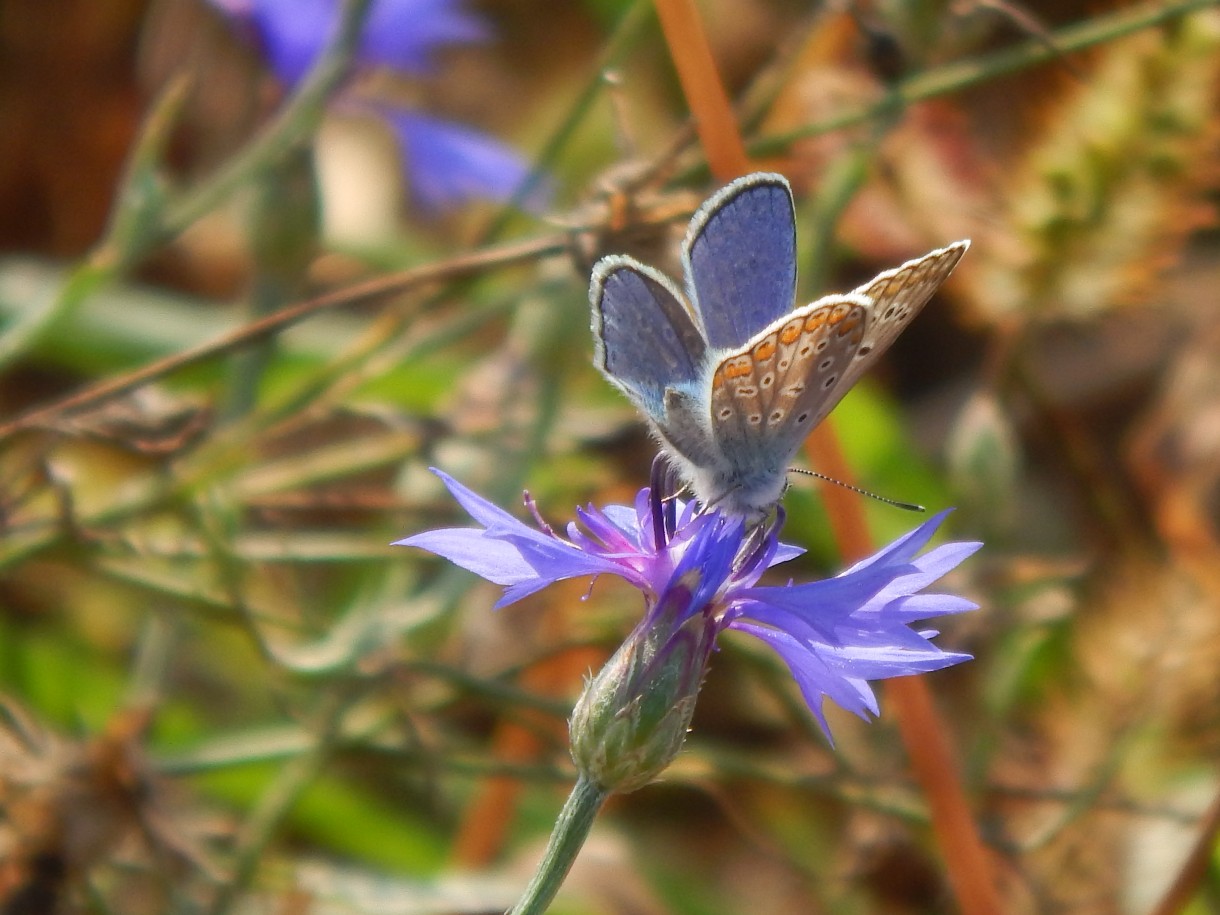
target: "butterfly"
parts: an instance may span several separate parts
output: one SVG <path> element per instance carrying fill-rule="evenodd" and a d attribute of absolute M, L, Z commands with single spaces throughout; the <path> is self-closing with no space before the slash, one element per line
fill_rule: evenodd
<path fill-rule="evenodd" d="M 788 181 L 779 174 L 756 173 L 735 180 L 708 199 L 692 217 L 682 248 L 685 291 L 659 271 L 623 254 L 604 257 L 593 268 L 590 289 L 596 366 L 643 414 L 680 477 L 702 505 L 755 522 L 765 518 L 786 490 L 788 468 L 803 440 L 922 309 L 970 246 L 962 240 L 886 271 L 849 293 L 827 295 L 793 311 L 796 291 L 796 238 L 794 202 Z"/>

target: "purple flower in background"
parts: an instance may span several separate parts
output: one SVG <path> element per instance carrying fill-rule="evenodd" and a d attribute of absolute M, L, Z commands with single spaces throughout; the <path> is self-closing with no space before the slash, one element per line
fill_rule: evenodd
<path fill-rule="evenodd" d="M 370 112 L 386 121 L 398 140 L 405 175 L 413 197 L 426 209 L 436 211 L 480 197 L 505 202 L 524 180 L 530 169 L 522 157 L 503 143 L 468 126 L 428 116 L 345 92 L 335 102 L 344 110 Z M 490 30 L 481 19 L 463 9 L 460 0 L 372 0 L 353 71 L 357 74 L 382 67 L 416 77 L 431 74 L 435 52 L 443 46 L 479 42 L 490 38 Z M 307 73 L 332 37 L 339 19 L 341 0 L 209 0 L 233 21 L 247 28 L 279 81 L 291 91 Z"/>
<path fill-rule="evenodd" d="M 867 681 L 936 670 L 969 659 L 969 655 L 941 650 L 930 641 L 937 631 L 910 628 L 914 622 L 975 609 L 976 604 L 956 596 L 923 591 L 979 548 L 979 543 L 947 543 L 921 553 L 947 514 L 941 513 L 835 577 L 811 583 L 759 586 L 764 571 L 803 552 L 777 541 L 782 515 L 769 525 L 753 527 L 715 511 L 697 512 L 694 504 L 658 498 L 659 485 L 640 491 L 634 505 L 581 508 L 563 538 L 538 519 L 538 529 L 523 523 L 437 470 L 454 498 L 481 527 L 422 532 L 397 543 L 429 550 L 505 588 L 500 608 L 561 579 L 608 573 L 624 578 L 645 594 L 646 614 L 617 654 L 588 686 L 572 718 L 573 753 L 582 770 L 606 789 L 631 790 L 655 776 L 679 749 L 715 638 L 726 629 L 748 633 L 768 643 L 789 667 L 822 731 L 831 736 L 821 708 L 826 697 L 863 718 L 879 713 L 876 697 Z"/>

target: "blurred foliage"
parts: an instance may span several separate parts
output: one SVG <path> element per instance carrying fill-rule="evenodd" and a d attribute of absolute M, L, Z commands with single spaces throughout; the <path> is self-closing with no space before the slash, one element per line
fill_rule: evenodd
<path fill-rule="evenodd" d="M 545 219 L 477 204 L 437 218 L 409 210 L 393 155 L 369 124 L 303 106 L 291 124 L 253 54 L 198 0 L 6 5 L 0 19 L 0 677 L 0 911 L 466 913 L 503 910 L 526 880 L 571 776 L 564 723 L 583 674 L 602 663 L 639 613 L 624 587 L 576 582 L 493 614 L 494 590 L 426 556 L 386 545 L 411 531 L 464 522 L 426 467 L 436 465 L 510 507 L 527 487 L 554 523 L 582 502 L 626 501 L 645 480 L 654 449 L 631 410 L 592 370 L 586 295 L 588 267 L 602 253 L 628 252 L 671 271 L 688 214 L 711 187 L 650 7 L 619 2 L 481 4 L 497 40 L 445 54 L 437 75 L 411 90 L 433 110 L 476 124 L 536 155 L 557 195 Z M 1220 13 L 1209 4 L 859 3 L 848 11 L 784 1 L 710 0 L 699 8 L 750 144 L 798 188 L 804 300 L 962 236 L 975 243 L 953 280 L 832 419 L 861 485 L 905 501 L 958 506 L 954 535 L 988 542 L 951 585 L 983 606 L 940 637 L 978 661 L 933 676 L 1011 912 L 1149 912 L 1181 873 L 1195 912 L 1220 911 L 1214 804 L 1220 788 L 1220 257 L 1216 227 L 1220 122 Z M 944 869 L 890 719 L 867 725 L 829 709 L 839 746 L 826 747 L 776 658 L 729 639 L 704 690 L 686 750 L 661 782 L 611 804 L 559 899 L 555 912 L 944 912 Z M 826 575 L 838 566 L 814 485 L 794 482 L 785 539 L 810 547 L 803 572 Z M 310 317 L 252 334 L 252 321 L 336 290 Z M 891 507 L 868 506 L 879 540 L 913 525 Z M 265 144 L 276 125 L 314 143 Z M 405 271 L 378 295 L 355 285 Z M 242 172 L 258 142 L 269 158 Z"/>

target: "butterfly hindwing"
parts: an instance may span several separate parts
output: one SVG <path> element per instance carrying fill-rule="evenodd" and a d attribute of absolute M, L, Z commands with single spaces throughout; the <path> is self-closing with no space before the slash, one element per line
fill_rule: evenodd
<path fill-rule="evenodd" d="M 867 299 L 850 295 L 827 297 L 794 312 L 771 325 L 742 348 L 723 357 L 712 376 L 711 395 L 712 426 L 724 452 L 767 467 L 786 467 L 802 440 L 843 395 L 842 379 L 864 337 L 867 320 Z"/>
<path fill-rule="evenodd" d="M 666 389 L 694 385 L 702 370 L 706 346 L 702 335 L 680 293 L 669 279 L 659 272 L 627 256 L 612 256 L 601 259 L 594 268 L 590 289 L 596 366 L 613 382 L 626 391 L 655 421 L 661 418 Z"/>
<path fill-rule="evenodd" d="M 672 282 L 661 273 L 626 256 L 604 257 L 594 268 L 590 290 L 596 366 L 644 412 L 666 449 L 696 466 L 717 460 L 706 417 L 706 399 L 700 393 L 700 381 L 705 370 L 706 343 L 690 311 Z"/>
<path fill-rule="evenodd" d="M 786 179 L 777 174 L 759 173 L 736 180 L 706 201 L 692 219 L 682 250 L 689 297 L 698 310 L 711 348 L 738 348 L 793 308 L 796 290 L 795 221 L 793 198 Z"/>

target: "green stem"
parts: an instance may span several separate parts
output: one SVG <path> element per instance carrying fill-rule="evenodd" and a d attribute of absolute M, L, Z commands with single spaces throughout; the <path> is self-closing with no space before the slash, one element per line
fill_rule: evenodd
<path fill-rule="evenodd" d="M 0 366 L 14 359 L 63 326 L 97 288 L 116 279 L 153 248 L 175 237 L 230 196 L 235 190 L 265 173 L 305 140 L 316 127 L 328 101 L 350 70 L 371 0 L 345 0 L 338 31 L 298 90 L 260 134 L 217 173 L 175 200 L 168 200 L 158 172 L 159 162 L 189 88 L 186 78 L 177 79 L 162 93 L 141 130 L 116 195 L 115 208 L 105 234 L 85 261 L 75 268 L 67 282 L 33 318 L 0 336 Z"/>
<path fill-rule="evenodd" d="M 157 168 L 189 89 L 189 82 L 184 76 L 173 80 L 158 97 L 144 121 L 127 163 L 124 176 L 118 188 L 112 215 L 104 236 L 88 257 L 73 268 L 61 286 L 52 292 L 39 294 L 40 305 L 24 310 L 20 319 L 0 333 L 0 366 L 7 365 L 62 328 L 95 290 L 109 282 L 125 268 L 128 252 L 146 236 L 149 227 L 156 222 L 156 212 L 162 204 L 163 192 L 157 176 Z"/>
<path fill-rule="evenodd" d="M 577 130 L 605 85 L 604 72 L 615 65 L 619 58 L 636 44 L 635 40 L 642 27 L 648 20 L 651 4 L 642 0 L 635 0 L 620 18 L 593 66 L 593 72 L 577 95 L 564 118 L 538 153 L 528 175 L 480 236 L 478 246 L 484 245 L 499 237 L 517 209 L 540 186 L 548 171 Z"/>
<path fill-rule="evenodd" d="M 237 904 L 243 892 L 253 879 L 263 852 L 280 824 L 299 798 L 314 781 L 329 758 L 341 730 L 343 718 L 350 705 L 351 697 L 340 691 L 324 697 L 310 748 L 290 761 L 267 790 L 241 829 L 233 856 L 235 863 L 229 880 L 218 888 L 217 894 L 206 909 L 207 915 L 228 915 Z"/>
<path fill-rule="evenodd" d="M 564 805 L 549 840 L 544 856 L 528 886 L 508 915 L 540 915 L 545 912 L 569 871 L 586 839 L 596 817 L 609 794 L 581 775 Z"/>
<path fill-rule="evenodd" d="M 163 239 L 175 237 L 218 205 L 237 189 L 275 165 L 308 137 L 316 127 L 330 98 L 348 75 L 351 61 L 356 53 L 371 0 L 347 0 L 343 5 L 338 31 L 296 91 L 256 139 L 201 185 L 167 208 L 161 226 Z"/>

